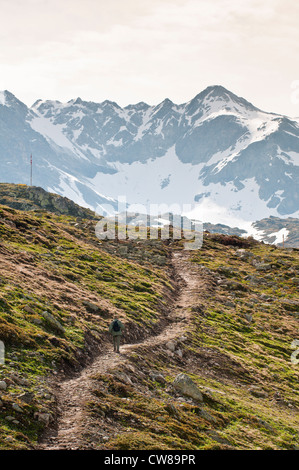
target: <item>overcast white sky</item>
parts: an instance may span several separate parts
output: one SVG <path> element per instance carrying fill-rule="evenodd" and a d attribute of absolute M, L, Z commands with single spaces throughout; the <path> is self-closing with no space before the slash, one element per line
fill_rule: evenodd
<path fill-rule="evenodd" d="M 141 101 L 156 105 L 166 97 L 179 104 L 188 101 L 209 85 L 219 84 L 250 101 L 260 109 L 299 117 L 299 69 L 298 65 L 299 39 L 299 3 L 295 0 L 49 0 L 0 0 L 0 90 L 8 89 L 29 106 L 37 99 L 57 99 L 64 102 L 79 96 L 85 100 L 100 102 L 109 99 L 123 106 Z"/>

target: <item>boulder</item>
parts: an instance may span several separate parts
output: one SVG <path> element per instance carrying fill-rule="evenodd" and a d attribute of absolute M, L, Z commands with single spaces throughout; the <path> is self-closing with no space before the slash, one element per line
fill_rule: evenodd
<path fill-rule="evenodd" d="M 38 420 L 40 422 L 47 426 L 48 426 L 52 419 L 51 415 L 49 413 L 41 412 L 37 412 L 35 413 L 34 414 L 34 418 Z"/>
<path fill-rule="evenodd" d="M 245 249 L 237 249 L 235 253 L 236 253 L 237 256 L 244 260 L 252 259 L 254 256 L 254 254 L 252 252 L 248 251 Z"/>
<path fill-rule="evenodd" d="M 176 348 L 176 343 L 173 341 L 169 341 L 166 343 L 166 347 L 171 351 L 174 352 Z"/>
<path fill-rule="evenodd" d="M 31 392 L 25 392 L 18 396 L 19 399 L 24 402 L 30 404 L 28 403 L 32 403 L 34 398 L 34 394 Z"/>
<path fill-rule="evenodd" d="M 271 264 L 262 263 L 258 263 L 257 265 L 256 263 L 256 267 L 255 265 L 257 271 L 268 271 L 272 269 L 273 268 Z"/>
<path fill-rule="evenodd" d="M 22 413 L 23 411 L 21 407 L 16 403 L 13 403 L 12 406 L 13 410 L 17 412 Z"/>
<path fill-rule="evenodd" d="M 253 315 L 251 314 L 245 313 L 245 317 L 248 322 L 251 323 L 253 318 Z"/>
<path fill-rule="evenodd" d="M 243 291 L 245 292 L 249 290 L 247 286 L 246 285 L 239 282 L 230 280 L 231 281 L 226 281 L 226 283 L 224 286 L 227 290 L 232 291 Z"/>
<path fill-rule="evenodd" d="M 58 320 L 50 313 L 46 311 L 43 311 L 41 315 L 49 324 L 52 328 L 56 329 L 58 332 L 63 334 L 65 333 L 65 329 L 64 328 Z"/>
<path fill-rule="evenodd" d="M 0 381 L 0 390 L 6 390 L 7 388 L 7 383 L 4 381 Z"/>
<path fill-rule="evenodd" d="M 268 397 L 268 393 L 259 388 L 255 386 L 253 386 L 248 389 L 251 395 L 258 398 L 266 398 Z"/>
<path fill-rule="evenodd" d="M 203 401 L 203 397 L 202 394 L 196 385 L 189 376 L 183 373 L 179 373 L 175 378 L 172 384 L 176 390 L 177 390 L 184 395 L 201 402 Z"/>
<path fill-rule="evenodd" d="M 82 302 L 83 304 L 89 312 L 97 313 L 99 311 L 99 307 L 95 304 L 89 301 L 84 301 Z"/>
<path fill-rule="evenodd" d="M 157 372 L 150 372 L 149 375 L 151 379 L 162 384 L 165 384 L 166 382 L 166 381 L 164 377 L 161 373 Z"/>

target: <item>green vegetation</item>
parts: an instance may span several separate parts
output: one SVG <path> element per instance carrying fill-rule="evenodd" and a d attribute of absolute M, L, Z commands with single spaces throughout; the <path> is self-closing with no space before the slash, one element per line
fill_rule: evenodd
<path fill-rule="evenodd" d="M 297 284 L 299 265 L 299 254 L 297 250 L 282 250 L 275 247 L 236 237 L 217 236 L 206 234 L 202 249 L 191 253 L 191 259 L 198 267 L 207 284 L 206 293 L 198 295 L 198 305 L 191 307 L 192 319 L 186 328 L 185 339 L 178 344 L 183 353 L 182 358 L 157 350 L 149 352 L 141 348 L 130 359 L 130 365 L 121 372 L 133 381 L 133 388 L 115 371 L 107 382 L 107 377 L 98 377 L 94 401 L 88 405 L 92 416 L 99 419 L 107 434 L 112 437 L 103 447 L 107 449 L 235 449 L 298 449 L 298 380 L 299 376 L 298 365 L 291 363 L 292 341 L 298 337 L 298 320 L 299 306 Z M 200 405 L 177 393 L 172 386 L 173 379 L 180 372 L 188 373 L 203 393 L 204 402 Z M 152 370 L 161 373 L 165 380 L 162 384 L 150 378 Z"/>
<path fill-rule="evenodd" d="M 283 249 L 246 239 L 206 233 L 202 249 L 190 252 L 190 258 L 202 281 L 202 288 L 195 303 L 188 310 L 191 316 L 183 336 L 178 337 L 175 353 L 162 344 L 150 348 L 138 343 L 119 368 L 110 367 L 107 373 L 95 376 L 92 398 L 86 405 L 86 418 L 94 424 L 90 432 L 94 448 L 105 449 L 298 449 L 298 365 L 291 362 L 292 342 L 298 338 L 298 312 L 299 250 Z M 0 366 L 0 449 L 36 449 L 38 439 L 45 427 L 54 423 L 57 415 L 56 402 L 52 381 L 79 370 L 98 354 L 104 353 L 111 344 L 106 329 L 112 318 L 117 314 L 127 326 L 125 341 L 131 344 L 159 333 L 178 291 L 178 283 L 170 259 L 174 250 L 182 250 L 182 242 L 153 240 L 99 241 L 94 234 L 96 220 L 38 209 L 22 211 L 3 205 L 0 210 L 0 339 L 5 345 L 5 364 Z M 182 372 L 190 376 L 204 396 L 202 403 L 187 397 L 173 387 L 173 379 Z M 14 189 L 12 185 L 9 189 L 12 198 Z"/>
<path fill-rule="evenodd" d="M 109 253 L 94 235 L 94 223 L 87 219 L 79 220 L 69 216 L 50 213 L 44 211 L 32 212 L 22 212 L 0 205 L 0 255 L 1 263 L 0 286 L 0 339 L 5 345 L 5 364 L 0 366 L 0 380 L 6 383 L 8 389 L 0 390 L 0 440 L 2 448 L 29 448 L 37 439 L 44 425 L 44 415 L 51 421 L 55 418 L 54 397 L 46 378 L 49 374 L 55 374 L 65 368 L 80 368 L 91 356 L 105 347 L 107 326 L 116 313 L 129 324 L 134 321 L 134 331 L 128 331 L 127 342 L 149 334 L 157 327 L 166 307 L 165 292 L 173 290 L 167 274 L 156 265 L 142 265 Z M 31 396 L 28 403 L 23 401 L 23 394 Z M 150 252 L 152 248 L 149 244 L 145 251 Z M 161 252 L 165 257 L 165 248 L 161 247 Z M 20 406 L 21 411 L 15 411 L 16 405 Z M 48 399 L 42 399 L 44 393 Z"/>

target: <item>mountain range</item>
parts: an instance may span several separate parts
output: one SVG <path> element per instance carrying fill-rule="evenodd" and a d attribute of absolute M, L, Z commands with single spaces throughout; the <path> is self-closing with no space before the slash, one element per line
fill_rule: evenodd
<path fill-rule="evenodd" d="M 141 204 L 147 207 L 155 205 L 179 206 L 186 214 L 207 223 L 222 224 L 238 227 L 253 235 L 259 233 L 255 222 L 265 218 L 299 218 L 299 119 L 262 111 L 252 104 L 221 86 L 210 86 L 186 103 L 176 104 L 167 99 L 157 105 L 150 105 L 143 102 L 121 108 L 117 103 L 108 100 L 101 103 L 87 102 L 78 98 L 65 103 L 48 100 L 38 100 L 30 108 L 8 91 L 0 92 L 0 178 L 1 182 L 29 184 L 30 178 L 30 154 L 33 159 L 33 184 L 49 191 L 68 197 L 76 203 L 98 212 L 105 204 L 117 210 L 118 197 L 122 196 L 128 205 Z"/>

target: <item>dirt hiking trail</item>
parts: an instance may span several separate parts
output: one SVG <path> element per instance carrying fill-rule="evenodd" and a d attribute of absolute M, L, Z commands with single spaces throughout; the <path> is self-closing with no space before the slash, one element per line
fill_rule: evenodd
<path fill-rule="evenodd" d="M 172 259 L 172 264 L 175 273 L 180 279 L 177 297 L 168 314 L 168 326 L 156 336 L 151 336 L 139 343 L 121 345 L 119 354 L 113 352 L 112 340 L 108 351 L 98 356 L 91 365 L 85 368 L 73 378 L 56 383 L 55 392 L 58 409 L 58 418 L 54 429 L 47 429 L 36 449 L 53 450 L 66 449 L 73 450 L 90 448 L 90 443 L 84 442 L 84 435 L 86 435 L 86 413 L 84 413 L 84 405 L 93 399 L 92 391 L 95 387 L 94 375 L 109 373 L 109 371 L 123 365 L 128 361 L 128 357 L 140 346 L 151 349 L 157 346 L 162 345 L 183 335 L 188 326 L 188 321 L 190 314 L 190 308 L 198 302 L 201 292 L 205 291 L 205 281 L 199 273 L 199 269 L 196 264 L 189 261 L 190 253 L 186 250 L 173 252 Z"/>

